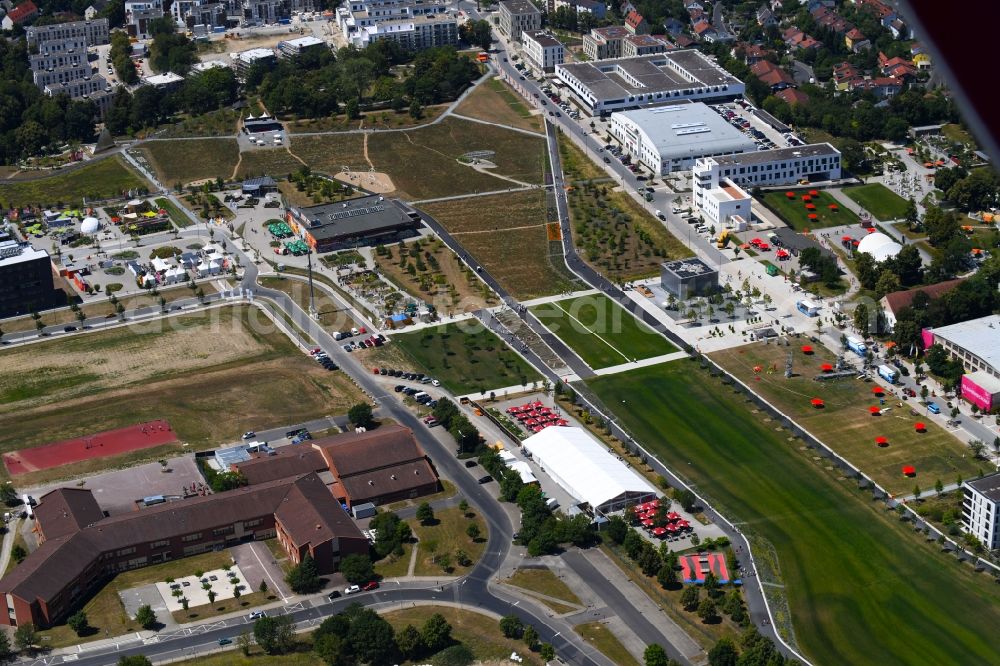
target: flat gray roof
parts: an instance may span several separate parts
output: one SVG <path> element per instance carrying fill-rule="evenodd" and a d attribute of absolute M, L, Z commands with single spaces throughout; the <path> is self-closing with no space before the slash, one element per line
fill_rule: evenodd
<path fill-rule="evenodd" d="M 932 329 L 933 336 L 947 340 L 953 344 L 966 350 L 982 359 L 995 369 L 1000 369 L 1000 315 L 995 314 L 972 320 L 938 328 Z"/>
<path fill-rule="evenodd" d="M 706 104 L 697 102 L 612 113 L 612 123 L 616 116 L 623 117 L 635 124 L 656 148 L 662 158 L 687 157 L 721 153 L 731 153 L 755 149 L 755 142 L 734 127 Z"/>
<path fill-rule="evenodd" d="M 508 10 L 512 14 L 523 14 L 540 13 L 540 10 L 532 3 L 528 0 L 501 0 L 500 5 Z"/>
<path fill-rule="evenodd" d="M 717 274 L 717 270 L 711 267 L 700 259 L 696 258 L 687 258 L 663 263 L 662 268 L 682 279 L 688 279 L 702 275 L 706 275 Z"/>
<path fill-rule="evenodd" d="M 709 86 L 733 85 L 742 83 L 695 49 L 672 51 L 629 58 L 611 59 L 559 65 L 563 70 L 583 83 L 599 99 L 614 99 L 631 95 L 664 92 Z"/>
<path fill-rule="evenodd" d="M 524 33 L 524 38 L 529 38 L 544 47 L 549 47 L 558 46 L 562 43 L 545 31 L 532 31 Z"/>
<path fill-rule="evenodd" d="M 966 481 L 966 485 L 974 489 L 992 501 L 1000 501 L 1000 473 L 994 473 L 975 480 Z"/>
<path fill-rule="evenodd" d="M 309 233 L 317 240 L 370 234 L 393 228 L 411 222 L 410 218 L 388 200 L 377 195 L 373 195 L 346 201 L 303 208 L 293 208 L 293 213 L 308 226 Z"/>
<path fill-rule="evenodd" d="M 820 157 L 830 155 L 840 155 L 838 151 L 829 143 L 818 143 L 786 148 L 758 151 L 744 154 L 723 156 L 713 158 L 721 166 L 744 166 L 798 158 Z"/>

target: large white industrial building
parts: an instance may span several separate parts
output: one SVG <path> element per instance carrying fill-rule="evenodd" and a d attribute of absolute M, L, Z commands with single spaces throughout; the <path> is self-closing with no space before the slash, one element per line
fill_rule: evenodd
<path fill-rule="evenodd" d="M 698 158 L 756 151 L 755 142 L 734 127 L 704 103 L 694 102 L 611 113 L 611 134 L 621 141 L 624 149 L 654 174 L 663 175 L 692 168 Z"/>
<path fill-rule="evenodd" d="M 585 108 L 595 115 L 609 112 L 657 105 L 686 100 L 729 100 L 743 95 L 746 86 L 741 81 L 696 50 L 680 50 L 635 57 L 556 65 L 556 75 L 574 94 Z"/>
<path fill-rule="evenodd" d="M 595 513 L 606 514 L 652 499 L 657 495 L 655 488 L 581 428 L 567 427 L 549 427 L 523 441 L 522 445 L 524 449 L 546 473 L 579 502 L 587 504 Z"/>

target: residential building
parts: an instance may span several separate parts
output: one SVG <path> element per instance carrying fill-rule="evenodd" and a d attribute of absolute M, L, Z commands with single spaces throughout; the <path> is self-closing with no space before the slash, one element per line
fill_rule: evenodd
<path fill-rule="evenodd" d="M 996 378 L 1000 378 L 1000 315 L 993 314 L 984 317 L 934 329 L 925 329 L 922 334 L 925 347 L 938 344 L 960 361 L 967 372 L 971 373 L 982 371 Z"/>
<path fill-rule="evenodd" d="M 1000 548 L 1000 473 L 993 473 L 978 479 L 963 483 L 962 523 L 965 530 L 977 538 L 988 551 Z"/>
<path fill-rule="evenodd" d="M 369 543 L 317 474 L 305 474 L 211 495 L 162 503 L 139 510 L 106 517 L 90 490 L 58 489 L 43 496 L 35 511 L 41 543 L 24 561 L 0 580 L 0 590 L 7 602 L 0 611 L 0 623 L 15 626 L 30 622 L 41 628 L 52 626 L 84 602 L 87 596 L 117 573 L 242 543 L 276 537 L 292 562 L 299 563 L 308 553 L 322 575 L 334 572 L 342 556 L 368 553 Z"/>
<path fill-rule="evenodd" d="M 789 49 L 799 49 L 808 50 L 818 48 L 822 43 L 805 33 L 797 27 L 792 26 L 786 29 L 782 34 L 782 39 Z"/>
<path fill-rule="evenodd" d="M 775 96 L 784 101 L 791 106 L 809 103 L 809 97 L 807 94 L 795 88 L 785 88 L 775 93 Z"/>
<path fill-rule="evenodd" d="M 703 103 L 681 103 L 629 111 L 612 113 L 610 119 L 610 133 L 619 140 L 635 161 L 658 176 L 692 168 L 696 160 L 703 157 L 747 152 L 756 150 L 755 142 L 724 120 L 719 114 Z"/>
<path fill-rule="evenodd" d="M 596 114 L 683 101 L 729 100 L 742 96 L 745 90 L 744 84 L 696 50 L 673 50 L 658 54 L 636 57 L 557 65 L 556 74 L 562 83 L 569 88 L 585 108 Z"/>
<path fill-rule="evenodd" d="M 183 30 L 193 30 L 195 26 L 204 26 L 208 28 L 225 28 L 231 23 L 236 24 L 242 22 L 244 18 L 241 4 L 237 2 L 223 2 L 212 0 L 174 0 L 170 5 L 170 10 L 173 20 Z"/>
<path fill-rule="evenodd" d="M 649 34 L 651 31 L 649 24 L 643 16 L 638 11 L 633 9 L 625 16 L 625 26 L 632 34 L 639 35 Z"/>
<path fill-rule="evenodd" d="M 751 196 L 731 179 L 722 175 L 714 158 L 702 158 L 697 160 L 692 171 L 693 203 L 712 226 L 739 229 L 744 227 L 751 219 Z"/>
<path fill-rule="evenodd" d="M 32 0 L 26 0 L 10 10 L 9 10 L 0 23 L 0 27 L 5 31 L 11 31 L 15 26 L 20 25 L 37 17 L 39 12 L 37 7 Z"/>
<path fill-rule="evenodd" d="M 787 148 L 752 152 L 736 155 L 705 158 L 696 164 L 695 184 L 705 178 L 714 183 L 726 178 L 743 187 L 774 186 L 793 184 L 801 180 L 822 181 L 841 179 L 841 154 L 829 143 L 820 143 Z"/>
<path fill-rule="evenodd" d="M 95 46 L 109 43 L 109 24 L 107 18 L 101 18 L 90 21 L 79 21 L 39 26 L 29 26 L 26 30 L 26 38 L 29 46 L 42 46 L 50 42 L 84 39 L 88 46 Z"/>
<path fill-rule="evenodd" d="M 564 60 L 564 47 L 562 43 L 549 33 L 542 31 L 529 31 L 522 33 L 523 55 L 526 62 L 534 69 L 539 72 L 552 73 L 557 64 L 562 64 Z"/>
<path fill-rule="evenodd" d="M 420 225 L 419 217 L 406 214 L 391 202 L 378 195 L 373 195 L 342 202 L 308 207 L 291 207 L 287 214 L 287 220 L 292 229 L 316 252 L 324 252 L 385 242 L 394 242 L 414 234 Z"/>
<path fill-rule="evenodd" d="M 184 77 L 173 72 L 167 72 L 145 77 L 141 80 L 147 85 L 150 85 L 156 88 L 164 90 L 172 90 L 177 88 L 184 82 Z"/>
<path fill-rule="evenodd" d="M 751 73 L 764 83 L 770 87 L 772 91 L 776 91 L 795 86 L 794 78 L 787 72 L 777 65 L 767 60 L 760 60 L 750 67 Z"/>
<path fill-rule="evenodd" d="M 962 283 L 963 279 L 954 279 L 916 288 L 888 293 L 880 299 L 879 304 L 885 318 L 885 331 L 892 332 L 899 314 L 903 309 L 910 307 L 918 293 L 923 293 L 930 300 L 934 300 L 948 293 Z"/>
<path fill-rule="evenodd" d="M 302 54 L 304 51 L 328 49 L 328 47 L 322 39 L 310 35 L 289 40 L 285 40 L 278 43 L 276 49 L 278 59 L 290 59 Z"/>
<path fill-rule="evenodd" d="M 351 0 L 343 6 L 337 9 L 336 20 L 342 32 L 349 41 L 357 46 L 361 40 L 360 34 L 364 29 L 386 21 L 404 21 L 419 16 L 443 15 L 448 14 L 448 6 L 440 0 L 429 2 L 418 2 L 414 0 Z"/>
<path fill-rule="evenodd" d="M 778 20 L 770 8 L 765 5 L 759 8 L 756 13 L 757 24 L 765 28 L 776 27 L 779 21 Z"/>
<path fill-rule="evenodd" d="M 858 69 L 852 64 L 846 61 L 836 65 L 832 69 L 832 79 L 837 89 L 842 91 L 849 90 L 855 82 L 863 80 L 863 77 Z"/>
<path fill-rule="evenodd" d="M 776 53 L 772 50 L 764 48 L 755 44 L 739 43 L 731 50 L 731 55 L 742 60 L 746 65 L 751 66 L 771 56 L 776 56 Z"/>
<path fill-rule="evenodd" d="M 607 26 L 599 28 L 593 28 L 590 33 L 584 36 L 582 42 L 584 52 L 590 60 L 603 60 L 622 57 L 622 45 L 624 38 L 633 34 L 623 26 Z"/>
<path fill-rule="evenodd" d="M 250 67 L 258 64 L 267 67 L 273 66 L 276 62 L 276 57 L 274 51 L 269 48 L 259 48 L 254 48 L 238 53 L 232 58 L 233 66 L 237 75 L 241 77 L 245 76 Z"/>
<path fill-rule="evenodd" d="M 163 17 L 164 13 L 162 0 L 126 0 L 124 5 L 125 13 L 125 26 L 129 35 L 140 39 L 149 39 L 151 36 L 149 31 L 151 22 Z"/>
<path fill-rule="evenodd" d="M 539 31 L 542 27 L 541 12 L 530 0 L 500 0 L 498 22 L 500 30 L 512 40 L 519 43 L 523 32 Z"/>
<path fill-rule="evenodd" d="M 663 26 L 666 34 L 676 37 L 678 35 L 682 33 L 685 28 L 685 24 L 674 18 L 670 18 L 665 21 Z"/>
<path fill-rule="evenodd" d="M 870 42 L 858 28 L 853 28 L 845 34 L 845 45 L 855 53 L 857 53 L 868 48 L 871 46 Z"/>
<path fill-rule="evenodd" d="M 871 92 L 877 99 L 882 100 L 890 98 L 902 92 L 903 82 L 899 79 L 888 77 L 878 77 L 851 81 L 849 85 L 851 90 L 862 90 Z"/>
<path fill-rule="evenodd" d="M 385 39 L 397 42 L 404 50 L 417 51 L 434 47 L 458 44 L 458 30 L 457 21 L 449 14 L 417 15 L 407 19 L 384 21 L 359 29 L 353 38 L 352 43 L 360 48 L 380 39 Z"/>
<path fill-rule="evenodd" d="M 630 34 L 623 39 L 621 44 L 622 52 L 622 57 L 628 58 L 659 53 L 669 50 L 667 42 L 660 38 L 650 35 L 632 35 Z"/>
<path fill-rule="evenodd" d="M 604 19 L 606 16 L 607 8 L 605 3 L 594 0 L 551 0 L 549 12 L 554 12 L 563 7 L 574 9 L 579 14 L 589 14 L 598 19 Z"/>
<path fill-rule="evenodd" d="M 717 291 L 719 287 L 719 272 L 698 258 L 689 258 L 661 263 L 661 287 L 681 300 L 685 300 L 693 296 L 711 294 Z"/>
<path fill-rule="evenodd" d="M 54 269 L 48 253 L 44 250 L 34 248 L 29 244 L 11 240 L 0 241 L 0 318 L 20 315 L 66 305 L 66 293 L 54 287 Z"/>
<path fill-rule="evenodd" d="M 838 35 L 844 35 L 855 27 L 852 24 L 842 17 L 835 11 L 821 4 L 810 10 L 811 15 L 818 24 L 831 30 Z"/>

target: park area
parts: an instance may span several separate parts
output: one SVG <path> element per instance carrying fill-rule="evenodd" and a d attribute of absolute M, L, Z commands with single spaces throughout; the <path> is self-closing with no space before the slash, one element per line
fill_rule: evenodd
<path fill-rule="evenodd" d="M 415 365 L 417 370 L 436 378 L 449 390 L 458 395 L 517 385 L 525 386 L 541 379 L 537 372 L 495 335 L 486 329 L 476 320 L 455 323 L 392 336 L 394 346 L 400 348 Z"/>
<path fill-rule="evenodd" d="M 888 395 L 881 399 L 872 392 L 877 384 L 860 380 L 856 376 L 816 382 L 813 377 L 824 374 L 820 366 L 836 364 L 835 356 L 824 348 L 816 348 L 808 354 L 802 352 L 801 345 L 786 347 L 755 343 L 711 354 L 715 361 L 893 494 L 911 494 L 915 483 L 925 489 L 931 489 L 938 479 L 947 485 L 957 477 L 973 478 L 980 468 L 965 445 L 927 418 L 926 410 L 920 407 L 915 417 L 909 410 L 920 406 L 914 398 L 899 405 L 899 398 Z M 793 358 L 794 377 L 786 379 L 783 372 L 788 354 Z M 914 479 L 901 474 L 902 466 L 913 466 L 917 472 Z M 874 406 L 888 409 L 884 413 L 874 417 L 869 409 Z M 816 408 L 811 402 L 815 397 L 823 401 L 823 408 Z M 927 428 L 920 432 L 915 429 L 916 422 L 923 422 Z M 875 440 L 882 436 L 887 441 L 880 445 Z"/>
<path fill-rule="evenodd" d="M 301 353 L 273 323 L 255 308 L 235 307 L 190 314 L 6 350 L 0 356 L 0 451 L 7 452 L 160 419 L 168 421 L 180 442 L 199 449 L 238 439 L 241 432 L 297 422 L 319 415 L 346 411 L 356 390 L 340 373 L 328 373 Z M 111 459 L 97 459 L 75 464 L 71 473 L 77 476 L 120 464 L 133 453 Z M 51 474 L 67 471 L 58 469 L 24 474 L 19 481 L 28 485 L 60 477 Z M 145 450 L 145 455 L 169 455 L 162 446 Z"/>
<path fill-rule="evenodd" d="M 549 239 L 548 222 L 555 219 L 555 211 L 550 209 L 548 195 L 541 189 L 486 196 L 469 199 L 424 204 L 421 209 L 436 219 L 503 287 L 522 300 L 566 292 L 574 288 L 574 279 L 565 266 L 561 242 Z"/>
<path fill-rule="evenodd" d="M 528 106 L 513 92 L 507 84 L 497 78 L 492 78 L 473 90 L 456 109 L 455 113 L 491 122 L 537 132 L 542 132 L 542 116 L 532 113 Z"/>
<path fill-rule="evenodd" d="M 778 215 L 794 230 L 803 232 L 819 228 L 857 224 L 860 220 L 855 213 L 844 207 L 827 192 L 814 190 L 776 190 L 765 193 L 763 197 L 763 204 Z"/>
<path fill-rule="evenodd" d="M 145 156 L 157 179 L 166 187 L 173 187 L 178 183 L 182 185 L 195 181 L 221 178 L 228 181 L 232 177 L 234 169 L 240 157 L 236 139 L 230 138 L 205 138 L 195 139 L 158 140 L 146 142 L 140 149 Z"/>
<path fill-rule="evenodd" d="M 75 167 L 71 167 L 68 171 L 47 177 L 28 180 L 3 180 L 0 184 L 0 207 L 13 207 L 36 206 L 61 208 L 63 204 L 70 203 L 79 204 L 83 197 L 92 200 L 127 196 L 129 190 L 149 188 L 149 183 L 126 166 L 118 155 Z"/>
<path fill-rule="evenodd" d="M 844 188 L 841 192 L 881 221 L 887 221 L 899 219 L 903 219 L 906 215 L 908 207 L 908 201 L 893 192 L 880 183 L 873 183 L 854 187 Z"/>
<path fill-rule="evenodd" d="M 795 639 L 806 657 L 827 663 L 964 664 L 993 662 L 998 649 L 995 627 L 1000 594 L 990 578 L 939 554 L 938 547 L 916 537 L 912 529 L 856 489 L 856 482 L 823 467 L 801 443 L 749 405 L 747 399 L 689 360 L 591 379 L 588 384 L 606 405 L 621 406 L 615 414 L 632 435 L 667 465 L 679 471 L 729 519 L 740 522 L 756 547 L 763 580 L 782 585 L 790 610 Z M 777 625 L 782 630 L 789 617 L 778 607 Z M 769 577 L 767 570 L 780 571 L 780 577 Z M 782 588 L 769 588 L 769 593 L 780 594 Z"/>
<path fill-rule="evenodd" d="M 665 338 L 648 327 L 605 296 L 594 294 L 537 305 L 529 308 L 536 318 L 570 347 L 593 369 L 599 369 L 663 355 L 678 351 Z"/>

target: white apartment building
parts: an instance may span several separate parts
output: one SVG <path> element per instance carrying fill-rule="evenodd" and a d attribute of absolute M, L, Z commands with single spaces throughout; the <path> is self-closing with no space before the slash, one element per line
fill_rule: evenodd
<path fill-rule="evenodd" d="M 733 127 L 712 109 L 702 102 L 676 104 L 612 113 L 610 119 L 610 133 L 621 142 L 624 149 L 640 164 L 657 176 L 693 168 L 696 160 L 703 157 L 743 153 L 757 150 L 754 141 Z"/>
<path fill-rule="evenodd" d="M 721 177 L 713 158 L 702 158 L 697 161 L 693 169 L 692 187 L 694 204 L 710 224 L 719 227 L 741 229 L 751 220 L 751 196 L 729 178 Z"/>
<path fill-rule="evenodd" d="M 979 539 L 988 550 L 994 550 L 1000 547 L 1000 491 L 1000 473 L 994 473 L 972 481 L 966 481 L 963 485 L 964 496 L 962 510 L 962 520 L 964 529 Z"/>
<path fill-rule="evenodd" d="M 458 44 L 458 29 L 456 20 L 446 13 L 436 15 L 421 15 L 406 19 L 380 22 L 374 25 L 367 26 L 358 31 L 351 42 L 361 49 L 374 41 L 385 39 L 398 42 L 404 50 L 417 51 L 434 47 Z"/>
<path fill-rule="evenodd" d="M 328 48 L 326 44 L 323 40 L 310 35 L 279 42 L 276 48 L 278 59 L 288 59 L 296 57 L 306 51 Z"/>
<path fill-rule="evenodd" d="M 350 0 L 336 10 L 336 19 L 341 31 L 349 41 L 354 42 L 357 34 L 365 28 L 370 27 L 382 22 L 407 20 L 417 16 L 425 16 L 449 13 L 447 5 L 439 0 L 428 2 L 416 2 L 416 0 Z"/>
<path fill-rule="evenodd" d="M 564 47 L 562 43 L 550 34 L 543 31 L 523 32 L 522 38 L 523 48 L 523 54 L 527 63 L 537 71 L 548 73 L 553 72 L 556 65 L 564 62 Z"/>
<path fill-rule="evenodd" d="M 40 26 L 29 26 L 25 29 L 28 46 L 40 46 L 50 42 L 60 42 L 68 40 L 85 39 L 88 46 L 95 46 L 109 43 L 109 23 L 106 17 L 89 21 L 80 21 Z"/>
<path fill-rule="evenodd" d="M 162 18 L 164 14 L 162 0 L 126 0 L 124 5 L 125 11 L 125 24 L 128 34 L 142 40 L 150 37 L 149 28 L 152 21 Z"/>
<path fill-rule="evenodd" d="M 541 29 L 541 11 L 529 0 L 501 0 L 499 4 L 499 13 L 498 20 L 500 30 L 512 40 L 521 43 L 523 32 L 537 31 Z"/>
<path fill-rule="evenodd" d="M 599 28 L 592 28 L 591 32 L 583 37 L 582 43 L 584 52 L 590 60 L 603 60 L 622 57 L 622 44 L 624 39 L 633 34 L 623 26 L 608 26 Z"/>
<path fill-rule="evenodd" d="M 752 152 L 711 158 L 711 168 L 717 169 L 719 178 L 727 178 L 744 187 L 777 186 L 793 184 L 804 179 L 815 181 L 838 180 L 841 176 L 841 155 L 830 143 L 819 143 L 787 148 Z"/>

